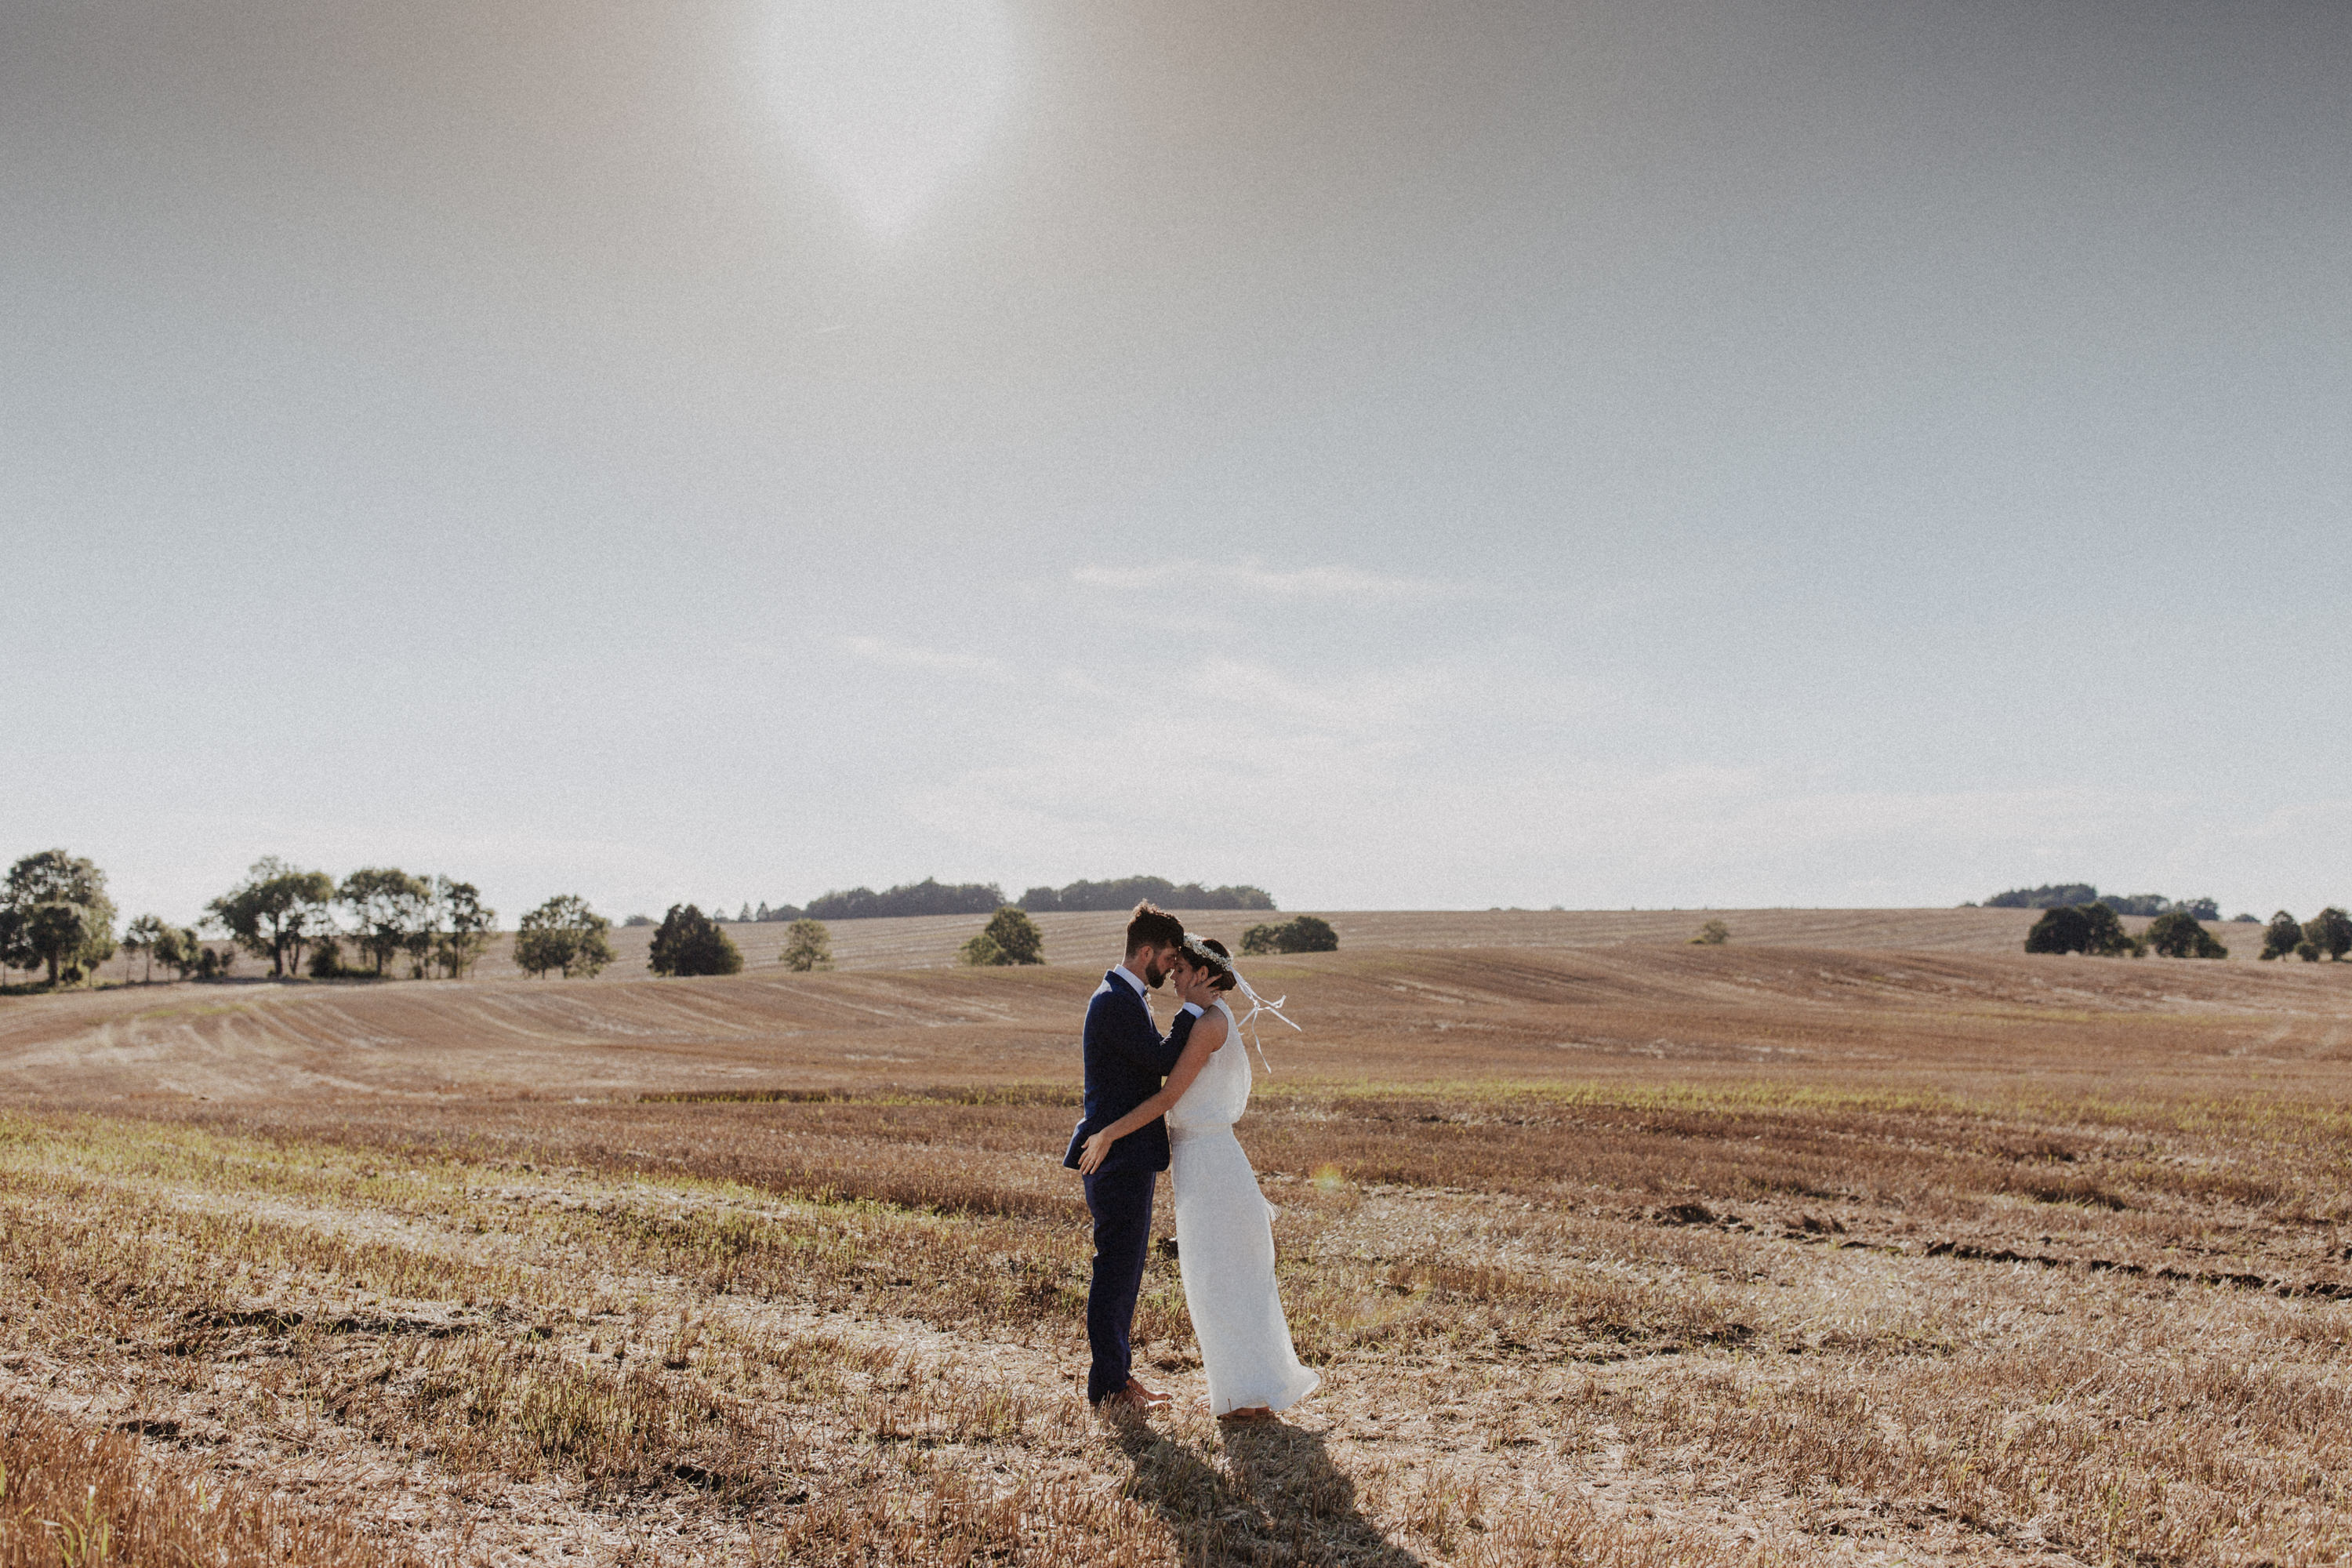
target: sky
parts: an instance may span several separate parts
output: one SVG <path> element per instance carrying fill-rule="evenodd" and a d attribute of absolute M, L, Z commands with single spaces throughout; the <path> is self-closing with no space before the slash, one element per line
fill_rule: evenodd
<path fill-rule="evenodd" d="M 2352 899 L 2352 734 L 2344 668 L 2352 440 L 2352 6 L 2155 0 L 678 0 L 0 3 L 0 858 L 61 845 L 102 865 L 121 907 L 187 921 L 265 853 L 336 872 L 384 864 L 473 879 L 508 917 L 562 891 L 617 915 L 936 878 L 1024 887 L 1139 873 L 1265 887 L 1286 909 L 1948 905 L 2052 879 L 2301 912 Z"/>

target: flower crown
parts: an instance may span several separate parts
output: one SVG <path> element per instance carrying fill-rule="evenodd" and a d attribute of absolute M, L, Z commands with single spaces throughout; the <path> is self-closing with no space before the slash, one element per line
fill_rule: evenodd
<path fill-rule="evenodd" d="M 1255 1022 L 1261 1013 L 1268 1014 L 1299 1033 L 1304 1030 L 1281 1011 L 1287 995 L 1268 1002 L 1254 989 L 1230 955 L 1211 947 L 1197 934 L 1187 933 L 1181 945 L 1186 955 L 1196 967 L 1207 967 L 1233 979 L 1234 985 L 1251 1004 L 1249 1011 L 1236 1021 L 1237 1026 L 1255 1047 L 1268 1075 L 1272 1076 L 1271 1063 L 1266 1058 Z"/>

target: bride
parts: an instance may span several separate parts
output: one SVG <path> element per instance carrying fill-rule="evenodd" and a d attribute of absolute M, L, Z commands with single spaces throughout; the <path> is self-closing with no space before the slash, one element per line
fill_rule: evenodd
<path fill-rule="evenodd" d="M 1231 1009 L 1222 995 L 1238 980 L 1229 952 L 1221 942 L 1189 935 L 1175 954 L 1171 977 L 1178 992 L 1200 1015 L 1165 1085 L 1156 1095 L 1087 1141 L 1079 1161 L 1082 1173 L 1097 1168 L 1118 1141 L 1165 1114 L 1170 1136 L 1179 1261 L 1189 1311 L 1202 1354 L 1213 1411 L 1223 1421 L 1265 1421 L 1307 1396 L 1320 1378 L 1297 1362 L 1276 1286 L 1271 1215 L 1233 1126 L 1247 1105 L 1252 1074 Z"/>

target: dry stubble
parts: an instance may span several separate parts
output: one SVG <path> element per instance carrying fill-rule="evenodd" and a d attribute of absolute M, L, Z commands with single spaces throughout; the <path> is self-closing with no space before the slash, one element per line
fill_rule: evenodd
<path fill-rule="evenodd" d="M 2347 1510 L 2345 994 L 2331 973 L 1738 951 L 1718 953 L 1342 955 L 1289 975 L 1354 1071 L 1296 1047 L 1244 1131 L 1276 1203 L 1292 1324 L 1327 1388 L 1282 1431 L 1222 1435 L 1193 1410 L 1152 1428 L 1097 1424 L 1071 1398 L 1086 1265 L 1082 1215 L 1055 1158 L 1070 1117 L 1068 1083 L 1016 1071 L 999 1087 L 887 1088 L 855 1058 L 913 1054 L 921 1033 L 997 1030 L 1012 1064 L 1073 983 L 1043 976 L 707 983 L 624 1006 L 661 1100 L 403 1091 L 423 1065 L 396 1043 L 347 1047 L 341 1093 L 315 1091 L 317 1038 L 275 1064 L 299 1081 L 230 1101 L 101 1100 L 88 1064 L 0 1140 L 6 1258 L 0 1343 L 12 1408 L 136 1438 L 168 1462 L 278 1491 L 289 1521 L 356 1518 L 381 1544 L 458 1560 L 908 1562 L 1588 1563 L 1901 1561 L 2225 1563 L 2341 1561 Z M 1173 1267 L 1160 1258 L 1139 1320 L 1155 1376 L 1199 1393 Z M 719 1087 L 756 1049 L 726 1034 L 727 1008 L 833 1020 L 767 1043 L 770 1086 Z M 651 1028 L 655 1005 L 696 1016 L 703 1044 Z M 344 993 L 346 1021 L 388 1003 Z"/>

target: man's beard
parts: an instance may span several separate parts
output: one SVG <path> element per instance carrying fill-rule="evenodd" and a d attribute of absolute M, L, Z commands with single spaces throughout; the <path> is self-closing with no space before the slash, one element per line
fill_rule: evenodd
<path fill-rule="evenodd" d="M 1147 963 L 1143 977 L 1149 989 L 1158 989 L 1166 978 L 1166 972 L 1157 962 Z"/>

